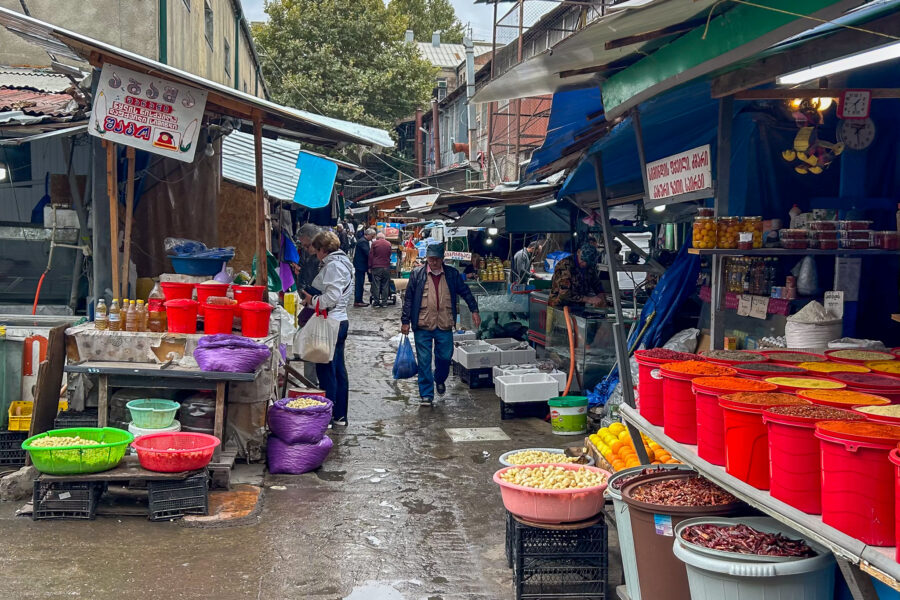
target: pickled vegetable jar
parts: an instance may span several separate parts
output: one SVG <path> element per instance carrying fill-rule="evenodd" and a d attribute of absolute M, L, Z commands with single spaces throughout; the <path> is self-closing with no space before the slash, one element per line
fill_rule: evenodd
<path fill-rule="evenodd" d="M 746 217 L 743 217 L 741 224 L 741 231 L 752 233 L 752 248 L 762 248 L 763 244 L 763 220 L 761 216 L 750 216 Z"/>
<path fill-rule="evenodd" d="M 734 249 L 738 248 L 738 235 L 740 231 L 741 225 L 739 217 L 719 217 L 717 223 L 717 248 Z"/>
<path fill-rule="evenodd" d="M 717 232 L 716 219 L 704 212 L 700 212 L 694 219 L 692 228 L 693 248 L 709 249 L 716 248 L 717 244 Z"/>

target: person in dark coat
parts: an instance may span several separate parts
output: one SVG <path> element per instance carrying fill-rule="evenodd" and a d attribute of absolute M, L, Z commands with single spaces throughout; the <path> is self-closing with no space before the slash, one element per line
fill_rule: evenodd
<path fill-rule="evenodd" d="M 459 271 L 443 262 L 444 244 L 432 244 L 426 248 L 426 265 L 419 267 L 412 272 L 405 292 L 401 317 L 401 333 L 405 335 L 413 328 L 418 366 L 418 386 L 421 399 L 420 404 L 424 406 L 432 406 L 435 393 L 442 396 L 446 391 L 445 382 L 449 374 L 451 356 L 453 349 L 453 330 L 456 320 L 458 298 L 462 297 L 470 309 L 474 326 L 477 331 L 481 323 L 477 302 Z M 432 371 L 432 358 L 435 362 Z"/>
<path fill-rule="evenodd" d="M 364 236 L 357 241 L 356 248 L 353 259 L 353 264 L 355 271 L 355 284 L 354 307 L 364 307 L 369 305 L 363 301 L 364 286 L 369 267 L 369 262 L 370 242 L 375 236 L 375 230 L 370 228 L 366 230 Z"/>

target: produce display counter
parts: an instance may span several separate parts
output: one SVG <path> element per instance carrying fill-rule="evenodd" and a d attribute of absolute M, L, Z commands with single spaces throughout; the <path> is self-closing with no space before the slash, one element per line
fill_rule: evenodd
<path fill-rule="evenodd" d="M 691 466 L 701 474 L 752 506 L 830 549 L 834 554 L 846 578 L 848 574 L 845 566 L 856 565 L 860 571 L 868 574 L 894 589 L 900 591 L 900 565 L 894 560 L 895 548 L 870 546 L 823 523 L 821 516 L 808 514 L 774 498 L 766 491 L 758 489 L 728 474 L 724 467 L 713 465 L 697 455 L 697 446 L 678 443 L 664 433 L 663 428 L 651 424 L 634 408 L 623 404 L 618 408 L 624 420 L 655 440 L 670 452 L 672 456 Z M 619 598 L 627 599 L 626 590 L 619 591 Z"/>

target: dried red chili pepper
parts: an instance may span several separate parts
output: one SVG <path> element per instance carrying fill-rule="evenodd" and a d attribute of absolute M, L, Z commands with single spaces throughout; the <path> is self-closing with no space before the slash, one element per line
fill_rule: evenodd
<path fill-rule="evenodd" d="M 730 504 L 738 502 L 737 498 L 706 479 L 698 476 L 686 478 L 682 477 L 645 483 L 630 492 L 633 499 L 651 504 L 656 504 L 670 506 L 695 506 L 708 505 L 712 506 Z"/>
<path fill-rule="evenodd" d="M 681 533 L 682 538 L 687 542 L 720 551 L 763 556 L 795 557 L 802 558 L 813 557 L 817 555 L 804 541 L 791 539 L 779 533 L 764 533 L 744 524 L 729 526 L 709 524 L 687 526 Z"/>

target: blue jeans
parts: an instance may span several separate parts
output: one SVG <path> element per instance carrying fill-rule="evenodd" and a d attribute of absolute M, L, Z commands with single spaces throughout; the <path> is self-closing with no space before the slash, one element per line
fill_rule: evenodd
<path fill-rule="evenodd" d="M 354 302 L 358 304 L 363 302 L 364 288 L 365 280 L 366 282 L 367 271 L 358 269 L 355 269 L 355 276 L 354 280 L 355 286 Z"/>
<path fill-rule="evenodd" d="M 434 387 L 435 383 L 441 384 L 445 382 L 449 374 L 450 365 L 453 349 L 453 332 L 436 329 L 432 331 L 417 328 L 414 333 L 417 357 L 419 394 L 423 398 L 434 398 Z M 434 352 L 434 371 L 432 371 L 432 356 Z"/>
<path fill-rule="evenodd" d="M 320 385 L 325 392 L 325 396 L 333 402 L 333 419 L 347 418 L 348 408 L 349 380 L 344 357 L 345 343 L 348 335 L 349 321 L 344 319 L 340 324 L 334 356 L 332 362 L 321 364 L 316 364 L 316 372 Z"/>

